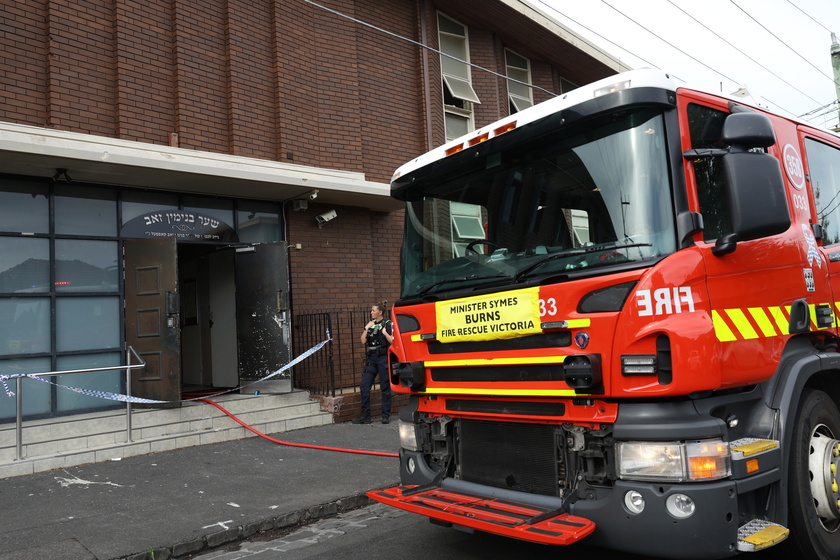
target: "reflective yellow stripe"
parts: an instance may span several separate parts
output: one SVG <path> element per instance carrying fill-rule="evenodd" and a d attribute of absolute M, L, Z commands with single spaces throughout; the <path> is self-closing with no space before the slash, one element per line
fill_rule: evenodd
<path fill-rule="evenodd" d="M 422 340 L 422 335 L 420 334 L 415 334 L 411 336 L 411 341 L 414 342 L 421 342 Z"/>
<path fill-rule="evenodd" d="M 727 342 L 736 340 L 735 335 L 724 321 L 719 312 L 713 309 L 712 316 L 713 324 L 718 340 L 722 342 Z"/>
<path fill-rule="evenodd" d="M 785 335 L 789 334 L 789 322 L 785 315 L 780 307 L 770 307 L 769 310 L 776 323 L 777 326 L 782 334 Z"/>
<path fill-rule="evenodd" d="M 426 367 L 444 367 L 471 366 L 494 365 L 494 366 L 507 365 L 534 364 L 562 364 L 566 356 L 550 356 L 548 357 L 533 357 L 511 358 L 481 359 L 473 359 L 451 360 L 428 361 L 424 362 Z"/>
<path fill-rule="evenodd" d="M 524 389 L 520 390 L 514 389 L 493 389 L 471 388 L 429 388 L 420 394 L 440 394 L 459 395 L 464 394 L 471 395 L 502 396 L 542 396 L 546 397 L 557 396 L 568 397 L 583 396 L 572 390 L 530 390 Z"/>
<path fill-rule="evenodd" d="M 578 319 L 566 320 L 568 328 L 587 328 L 591 326 L 591 320 L 587 318 L 583 319 Z"/>
<path fill-rule="evenodd" d="M 750 324 L 743 311 L 740 309 L 734 308 L 736 309 L 730 309 L 724 310 L 729 318 L 734 324 L 737 330 L 743 339 L 757 339 L 759 336 Z"/>
<path fill-rule="evenodd" d="M 750 314 L 758 325 L 762 333 L 766 337 L 777 336 L 777 332 L 768 318 L 765 309 L 758 307 L 754 307 L 752 308 L 747 308 Z"/>

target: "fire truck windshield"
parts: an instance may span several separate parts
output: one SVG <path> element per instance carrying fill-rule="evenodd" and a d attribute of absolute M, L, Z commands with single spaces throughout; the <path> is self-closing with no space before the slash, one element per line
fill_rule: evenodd
<path fill-rule="evenodd" d="M 448 166 L 434 163 L 417 171 L 407 192 L 406 229 L 402 257 L 403 297 L 480 287 L 502 286 L 543 274 L 600 274 L 621 263 L 653 261 L 677 250 L 663 117 L 657 109 L 643 108 L 563 127 L 554 127 L 553 132 L 536 134 L 526 126 L 498 139 L 497 148 L 490 142 L 470 158 L 468 152 Z"/>

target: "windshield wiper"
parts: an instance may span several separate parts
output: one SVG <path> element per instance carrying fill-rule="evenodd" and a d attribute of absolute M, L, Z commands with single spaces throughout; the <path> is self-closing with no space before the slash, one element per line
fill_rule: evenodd
<path fill-rule="evenodd" d="M 638 247 L 648 247 L 653 245 L 650 243 L 629 243 L 619 245 L 583 247 L 560 252 L 549 255 L 530 265 L 517 272 L 514 278 L 514 282 L 518 280 L 535 269 L 547 262 L 558 259 L 573 256 L 593 253 L 611 250 Z"/>
<path fill-rule="evenodd" d="M 443 279 L 433 283 L 425 287 L 415 295 L 418 297 L 425 295 L 433 288 L 447 283 L 460 282 L 499 278 L 511 278 L 510 276 L 502 274 L 497 275 L 473 275 L 462 277 Z"/>

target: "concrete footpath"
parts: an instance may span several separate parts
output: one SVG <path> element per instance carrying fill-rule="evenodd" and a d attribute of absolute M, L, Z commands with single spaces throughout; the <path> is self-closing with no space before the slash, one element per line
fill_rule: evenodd
<path fill-rule="evenodd" d="M 251 536 L 260 531 L 291 528 L 300 523 L 367 505 L 366 491 L 398 484 L 398 459 L 283 446 L 258 437 L 242 440 L 201 446 L 74 467 L 0 480 L 0 560 L 162 560 L 182 558 Z M 396 421 L 384 426 L 375 419 L 372 425 L 333 424 L 272 435 L 277 439 L 299 443 L 397 453 L 399 445 Z"/>

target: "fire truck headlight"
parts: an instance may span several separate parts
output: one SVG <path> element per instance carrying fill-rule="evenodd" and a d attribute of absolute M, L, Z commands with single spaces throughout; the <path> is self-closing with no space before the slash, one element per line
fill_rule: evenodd
<path fill-rule="evenodd" d="M 627 442 L 618 444 L 618 454 L 619 478 L 633 480 L 649 480 L 678 481 L 684 479 L 684 450 L 682 444 L 678 442 Z"/>
<path fill-rule="evenodd" d="M 398 425 L 400 444 L 402 448 L 412 451 L 418 451 L 419 449 L 415 429 L 415 424 L 406 422 L 400 420 Z"/>
<path fill-rule="evenodd" d="M 617 447 L 619 478 L 630 480 L 677 481 L 688 481 L 717 480 L 730 476 L 731 472 L 729 446 L 720 439 L 712 439 L 689 442 L 629 442 L 619 443 Z"/>

